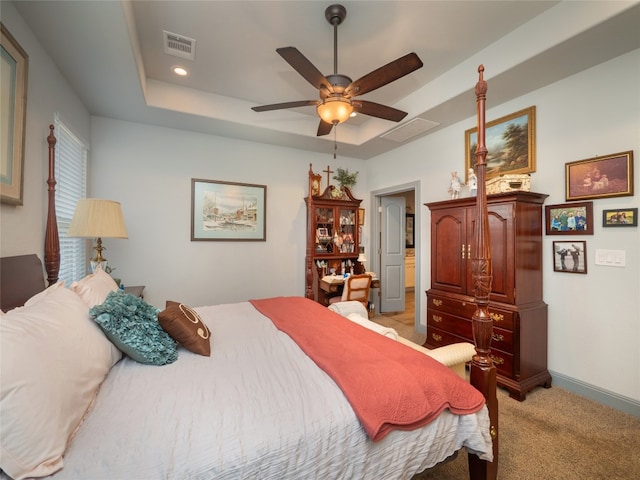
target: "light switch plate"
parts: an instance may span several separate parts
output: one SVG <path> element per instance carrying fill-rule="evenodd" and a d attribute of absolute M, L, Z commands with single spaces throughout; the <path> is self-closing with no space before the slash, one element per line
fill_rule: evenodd
<path fill-rule="evenodd" d="M 595 254 L 595 264 L 597 265 L 619 267 L 626 267 L 626 256 L 624 250 L 614 250 L 596 249 Z"/>

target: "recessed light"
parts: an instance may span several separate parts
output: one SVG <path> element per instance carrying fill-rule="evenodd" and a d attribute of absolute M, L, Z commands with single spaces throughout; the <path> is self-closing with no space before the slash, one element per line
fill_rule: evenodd
<path fill-rule="evenodd" d="M 173 67 L 173 72 L 178 75 L 181 76 L 186 76 L 188 75 L 188 71 L 185 68 L 177 66 L 175 67 Z"/>

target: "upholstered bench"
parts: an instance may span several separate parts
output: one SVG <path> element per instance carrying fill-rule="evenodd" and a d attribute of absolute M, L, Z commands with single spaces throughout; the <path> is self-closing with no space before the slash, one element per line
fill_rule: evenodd
<path fill-rule="evenodd" d="M 465 364 L 469 362 L 475 353 L 475 349 L 472 344 L 464 342 L 449 345 L 430 350 L 424 347 L 399 336 L 395 330 L 380 325 L 368 319 L 367 311 L 361 302 L 357 301 L 346 301 L 332 304 L 327 308 L 365 327 L 391 338 L 431 357 L 448 367 L 462 378 L 466 379 Z"/>

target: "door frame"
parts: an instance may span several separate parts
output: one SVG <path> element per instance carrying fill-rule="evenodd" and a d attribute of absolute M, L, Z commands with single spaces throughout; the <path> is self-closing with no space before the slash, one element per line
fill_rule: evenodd
<path fill-rule="evenodd" d="M 414 223 L 415 241 L 414 247 L 415 255 L 415 299 L 414 330 L 422 334 L 426 333 L 426 326 L 422 326 L 420 322 L 420 316 L 422 296 L 418 294 L 421 290 L 420 286 L 421 270 L 421 230 L 422 216 L 419 208 L 421 196 L 420 181 L 416 181 L 375 190 L 370 192 L 370 205 L 373 205 L 371 219 L 372 219 L 370 248 L 371 252 L 368 256 L 372 271 L 379 271 L 381 263 L 380 257 L 381 247 L 381 197 L 402 193 L 413 190 L 414 192 L 414 205 L 415 219 Z M 378 291 L 378 296 L 374 296 L 374 304 L 378 313 L 380 308 L 380 296 Z M 383 284 L 380 288 L 384 288 Z"/>

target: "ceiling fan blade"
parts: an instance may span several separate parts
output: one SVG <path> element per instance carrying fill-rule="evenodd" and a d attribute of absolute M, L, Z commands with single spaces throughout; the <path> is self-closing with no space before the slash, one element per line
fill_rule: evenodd
<path fill-rule="evenodd" d="M 322 73 L 295 47 L 283 47 L 276 49 L 277 53 L 281 55 L 283 59 L 289 63 L 296 71 L 312 85 L 319 90 L 324 89 L 332 91 L 331 85 Z"/>
<path fill-rule="evenodd" d="M 357 80 L 351 83 L 345 90 L 345 96 L 352 97 L 370 92 L 394 81 L 422 67 L 423 64 L 418 55 L 412 52 L 389 63 L 369 73 Z"/>
<path fill-rule="evenodd" d="M 266 105 L 261 106 L 251 107 L 251 109 L 257 112 L 261 112 L 275 110 L 292 108 L 306 106 L 316 106 L 319 102 L 316 100 L 305 100 L 301 101 L 297 101 Z"/>
<path fill-rule="evenodd" d="M 321 120 L 318 127 L 317 136 L 321 136 L 326 135 L 330 133 L 333 127 L 333 124 L 325 122 Z"/>
<path fill-rule="evenodd" d="M 392 121 L 398 122 L 405 118 L 407 114 L 407 112 L 373 102 L 361 100 L 353 101 L 354 110 L 359 113 Z"/>

